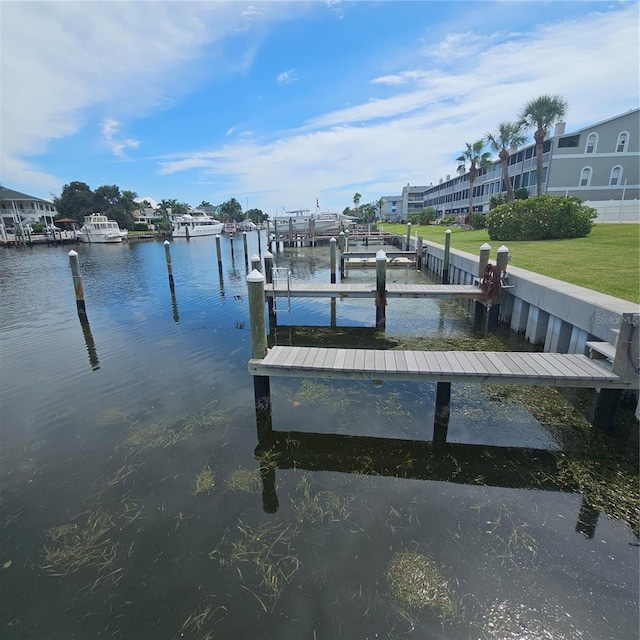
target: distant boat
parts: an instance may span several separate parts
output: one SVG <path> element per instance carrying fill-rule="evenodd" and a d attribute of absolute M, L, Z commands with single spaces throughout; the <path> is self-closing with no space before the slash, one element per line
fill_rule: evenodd
<path fill-rule="evenodd" d="M 176 218 L 173 223 L 173 229 L 172 236 L 175 238 L 186 238 L 216 235 L 222 233 L 224 227 L 223 223 L 206 215 L 193 216 L 189 214 L 185 214 Z"/>
<path fill-rule="evenodd" d="M 356 220 L 346 215 L 335 213 L 331 213 L 309 214 L 308 210 L 299 210 L 297 211 L 286 212 L 284 216 L 274 218 L 273 222 L 277 223 L 279 232 L 288 233 L 290 223 L 294 234 L 310 234 L 312 225 L 316 234 L 324 234 L 334 231 L 338 232 L 350 226 Z"/>
<path fill-rule="evenodd" d="M 84 224 L 77 232 L 77 238 L 80 242 L 87 243 L 120 243 L 128 236 L 128 231 L 120 229 L 117 222 L 113 220 L 109 220 L 106 215 L 98 214 L 92 214 L 84 217 Z"/>

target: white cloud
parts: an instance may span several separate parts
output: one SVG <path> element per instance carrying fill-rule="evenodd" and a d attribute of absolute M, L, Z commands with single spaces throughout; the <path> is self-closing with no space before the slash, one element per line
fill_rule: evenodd
<path fill-rule="evenodd" d="M 295 69 L 290 69 L 277 75 L 276 81 L 280 84 L 286 84 L 291 83 L 297 80 L 295 76 L 296 72 Z"/>
<path fill-rule="evenodd" d="M 114 155 L 124 160 L 126 149 L 135 149 L 140 145 L 140 141 L 132 138 L 124 138 L 120 136 L 121 123 L 111 118 L 105 118 L 101 123 L 100 128 L 106 144 L 111 150 Z"/>

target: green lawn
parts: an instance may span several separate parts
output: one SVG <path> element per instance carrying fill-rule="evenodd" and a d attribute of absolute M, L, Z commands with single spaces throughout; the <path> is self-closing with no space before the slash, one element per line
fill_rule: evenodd
<path fill-rule="evenodd" d="M 588 237 L 566 240 L 536 241 L 517 241 L 505 243 L 512 257 L 511 265 L 522 268 L 634 302 L 640 304 L 640 224 L 596 224 Z M 491 259 L 495 260 L 496 251 L 503 242 L 491 241 L 486 230 L 472 231 L 452 227 L 451 247 L 477 255 L 482 244 L 487 242 L 492 246 Z M 411 235 L 421 235 L 425 240 L 444 244 L 446 227 L 413 225 Z M 400 224 L 385 224 L 383 229 L 406 237 L 407 226 Z"/>

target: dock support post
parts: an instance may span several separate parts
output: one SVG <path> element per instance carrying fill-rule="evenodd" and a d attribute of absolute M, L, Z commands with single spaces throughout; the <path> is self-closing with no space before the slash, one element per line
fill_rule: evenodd
<path fill-rule="evenodd" d="M 270 252 L 266 252 L 264 256 L 264 272 L 266 284 L 273 284 L 273 254 Z M 267 301 L 269 320 L 269 326 L 272 327 L 276 325 L 277 318 L 276 320 L 274 297 L 269 297 Z"/>
<path fill-rule="evenodd" d="M 163 244 L 164 244 L 165 256 L 166 260 L 167 268 L 169 283 L 171 291 L 174 291 L 174 280 L 172 270 L 172 261 L 170 251 L 170 242 L 166 239 Z"/>
<path fill-rule="evenodd" d="M 336 281 L 336 248 L 337 242 L 335 237 L 330 238 L 330 283 L 335 285 Z"/>
<path fill-rule="evenodd" d="M 509 256 L 509 249 L 503 244 L 497 251 L 496 265 L 499 271 L 500 282 L 503 278 L 507 267 Z M 498 298 L 497 302 L 490 308 L 488 316 L 488 327 L 495 328 L 499 325 L 501 300 Z"/>
<path fill-rule="evenodd" d="M 88 322 L 84 297 L 83 284 L 82 276 L 80 271 L 79 264 L 78 253 L 72 249 L 68 254 L 69 258 L 73 281 L 78 315 L 82 324 Z"/>
<path fill-rule="evenodd" d="M 262 271 L 262 268 L 260 256 L 256 254 L 255 254 L 251 256 L 251 271 L 256 270 L 260 272 Z"/>
<path fill-rule="evenodd" d="M 450 414 L 451 382 L 437 382 L 436 397 L 436 401 L 434 419 L 433 442 L 435 448 L 446 443 Z"/>
<path fill-rule="evenodd" d="M 264 288 L 265 278 L 259 271 L 253 270 L 247 277 L 252 353 L 252 359 L 263 359 L 267 352 L 267 337 L 265 319 L 265 295 Z M 268 376 L 253 376 L 255 405 L 259 431 L 268 425 L 270 428 L 271 414 L 270 381 Z"/>
<path fill-rule="evenodd" d="M 289 238 L 288 247 L 293 247 L 294 245 L 293 230 L 293 221 L 291 217 L 290 216 L 288 223 L 289 234 Z"/>
<path fill-rule="evenodd" d="M 249 269 L 249 260 L 248 251 L 247 236 L 247 232 L 243 230 L 243 251 L 245 266 L 246 271 L 250 270 Z"/>
<path fill-rule="evenodd" d="M 491 246 L 487 242 L 480 246 L 479 259 L 477 276 L 480 287 L 484 276 L 484 272 L 489 261 Z M 486 309 L 486 305 L 484 301 L 476 300 L 475 303 L 475 310 L 474 317 L 477 322 L 480 321 Z"/>
<path fill-rule="evenodd" d="M 407 229 L 405 242 L 405 246 L 404 250 L 409 252 L 410 248 L 411 231 L 412 223 L 408 221 L 407 225 Z"/>
<path fill-rule="evenodd" d="M 258 254 L 262 256 L 262 249 L 261 234 L 261 230 L 259 227 L 256 229 L 257 233 L 257 238 Z"/>
<path fill-rule="evenodd" d="M 385 251 L 379 250 L 376 255 L 376 328 L 383 329 L 386 327 L 386 267 L 387 257 Z"/>
<path fill-rule="evenodd" d="M 450 229 L 447 229 L 445 233 L 445 237 L 444 256 L 443 260 L 442 281 L 443 284 L 449 284 L 449 271 L 450 253 L 451 231 Z"/>
<path fill-rule="evenodd" d="M 343 230 L 341 230 L 338 237 L 338 246 L 341 253 L 345 252 L 345 234 Z"/>
<path fill-rule="evenodd" d="M 229 237 L 230 237 L 230 242 L 231 258 L 233 264 L 235 260 L 234 243 L 234 235 L 232 232 Z"/>
<path fill-rule="evenodd" d="M 215 237 L 216 253 L 217 254 L 218 270 L 221 277 L 222 275 L 223 268 L 222 266 L 221 243 L 220 236 L 218 233 Z"/>
<path fill-rule="evenodd" d="M 344 252 L 349 251 L 349 232 L 348 228 L 345 232 L 344 243 Z"/>
<path fill-rule="evenodd" d="M 280 240 L 280 233 L 278 225 L 276 220 L 274 218 L 274 231 L 276 247 L 276 254 L 279 250 Z"/>
<path fill-rule="evenodd" d="M 422 266 L 422 261 L 423 239 L 422 235 L 417 237 L 416 252 L 416 270 L 421 272 Z"/>

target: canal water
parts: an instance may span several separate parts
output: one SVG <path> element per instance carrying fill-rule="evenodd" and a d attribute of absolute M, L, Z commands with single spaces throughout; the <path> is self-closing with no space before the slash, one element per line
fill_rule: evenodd
<path fill-rule="evenodd" d="M 0 638 L 66 640 L 72 638 L 325 640 L 390 638 L 619 640 L 638 637 L 637 445 L 625 435 L 618 439 L 593 432 L 584 419 L 592 393 L 454 384 L 446 444 L 433 447 L 435 385 L 275 378 L 271 381 L 273 433 L 258 437 L 252 378 L 246 370 L 251 351 L 244 254 L 237 238 L 234 252 L 224 236 L 220 271 L 213 237 L 171 242 L 175 290 L 169 286 L 162 242 L 78 246 L 89 325 L 78 322 L 67 247 L 0 250 L 1 457 Z M 352 347 L 529 349 L 509 333 L 489 334 L 472 322 L 469 303 L 390 299 L 385 331 L 376 331 L 374 300 L 295 299 L 278 301 L 277 319 L 269 329 L 269 343 Z M 330 282 L 328 247 L 295 248 L 275 254 L 276 266 L 290 268 L 294 280 Z M 427 276 L 410 268 L 388 269 L 387 281 L 427 282 Z M 350 269 L 348 281 L 373 281 L 374 269 Z M 257 235 L 248 234 L 249 255 L 257 252 Z"/>

